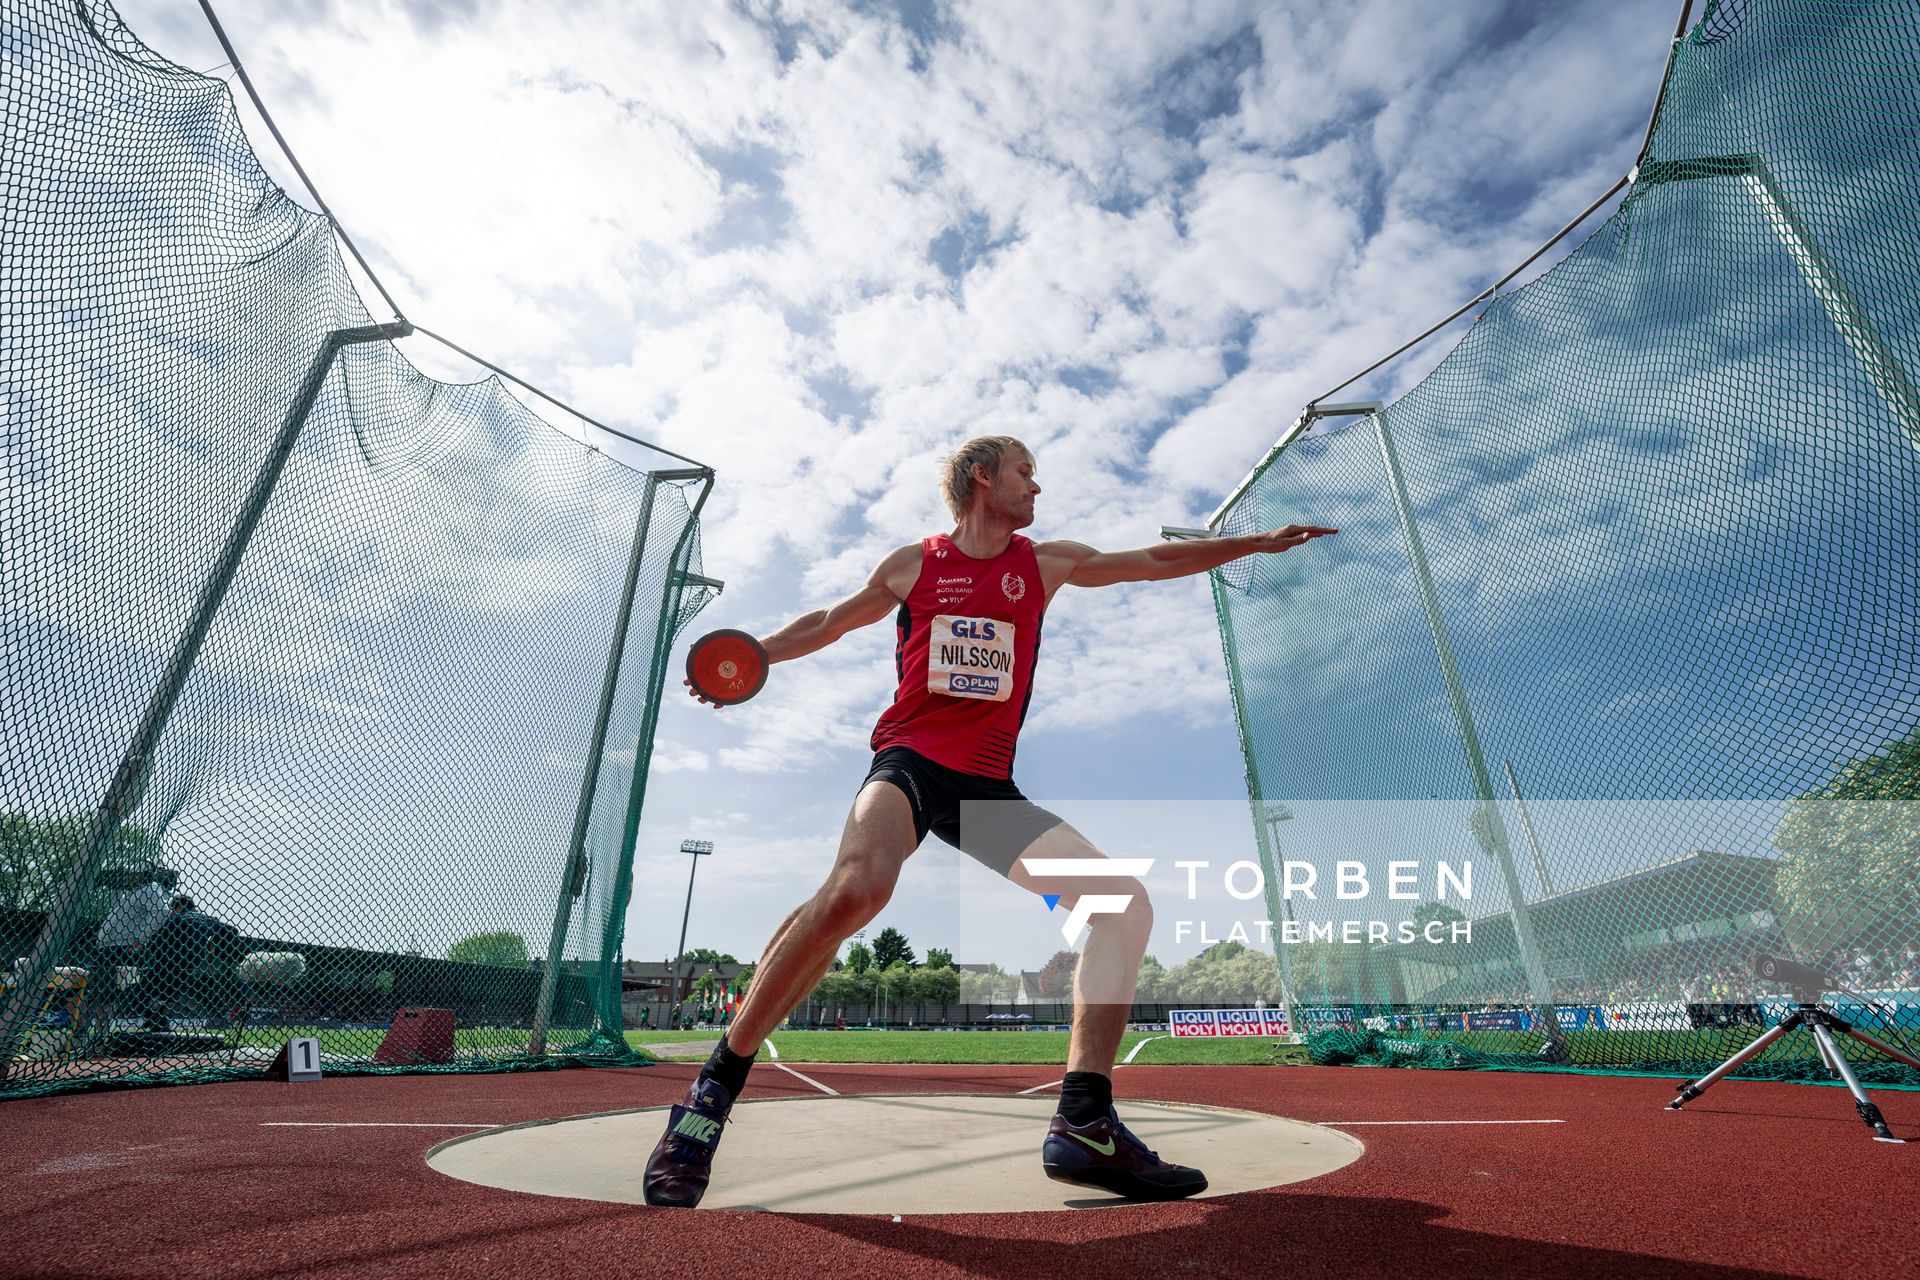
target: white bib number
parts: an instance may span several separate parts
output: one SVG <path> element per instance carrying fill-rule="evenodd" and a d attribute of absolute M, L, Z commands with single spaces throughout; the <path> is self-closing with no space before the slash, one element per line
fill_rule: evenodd
<path fill-rule="evenodd" d="M 927 688 L 929 693 L 999 702 L 1008 700 L 1013 688 L 1015 656 L 1015 629 L 1012 623 L 999 620 L 940 615 L 933 619 L 929 634 Z"/>

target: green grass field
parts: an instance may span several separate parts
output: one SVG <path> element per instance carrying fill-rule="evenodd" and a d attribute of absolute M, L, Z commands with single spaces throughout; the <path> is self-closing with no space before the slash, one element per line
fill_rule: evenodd
<path fill-rule="evenodd" d="M 1070 1034 L 1058 1031 L 851 1031 L 776 1031 L 770 1038 L 782 1061 L 792 1063 L 1065 1064 Z M 1128 1032 L 1124 1036 L 1119 1056 L 1123 1059 L 1143 1040 L 1150 1040 L 1133 1060 L 1137 1064 L 1273 1065 L 1306 1063 L 1306 1048 L 1253 1038 L 1173 1041 L 1162 1033 Z M 700 1056 L 718 1037 L 718 1031 L 656 1032 L 628 1030 L 625 1037 L 631 1046 L 688 1044 L 687 1057 Z M 762 1052 L 759 1061 L 771 1061 L 771 1055 Z M 681 1056 L 670 1052 L 658 1055 L 670 1058 Z"/>
<path fill-rule="evenodd" d="M 844 1031 L 776 1031 L 771 1038 L 781 1060 L 792 1063 L 1065 1064 L 1070 1035 L 1063 1031 L 848 1030 Z M 1636 1062 L 1718 1062 L 1751 1039 L 1749 1033 L 1701 1030 L 1652 1032 L 1574 1031 L 1565 1036 L 1576 1065 L 1605 1070 Z M 1141 1045 L 1132 1062 L 1144 1065 L 1299 1065 L 1308 1062 L 1306 1047 L 1257 1038 L 1172 1040 L 1163 1033 L 1126 1032 L 1119 1052 L 1122 1060 Z M 369 1058 L 380 1045 L 385 1031 L 281 1026 L 248 1028 L 239 1034 L 238 1047 L 258 1052 L 275 1050 L 290 1036 L 316 1036 L 324 1054 Z M 664 1060 L 697 1059 L 718 1039 L 718 1029 L 684 1031 L 627 1030 L 627 1044 Z M 507 1057 L 525 1048 L 528 1034 L 522 1029 L 460 1028 L 455 1031 L 456 1050 L 464 1054 L 495 1052 Z M 1488 1031 L 1449 1035 L 1446 1039 L 1482 1053 L 1531 1055 L 1540 1043 L 1534 1033 Z M 1771 1048 L 1759 1061 L 1806 1061 L 1814 1054 L 1810 1040 L 1800 1033 Z M 548 1040 L 551 1050 L 562 1053 L 582 1038 L 580 1030 L 556 1029 Z M 1881 1032 L 1883 1038 L 1920 1049 L 1920 1035 Z M 1848 1053 L 1857 1062 L 1873 1060 L 1873 1055 Z"/>
<path fill-rule="evenodd" d="M 778 1031 L 771 1038 L 782 1060 L 794 1063 L 1065 1064 L 1070 1034 L 1060 1031 L 848 1031 Z M 1144 1040 L 1149 1041 L 1133 1060 L 1141 1064 L 1275 1065 L 1306 1062 L 1306 1048 L 1259 1039 L 1173 1041 L 1162 1033 L 1126 1032 L 1119 1055 L 1123 1058 Z M 188 1034 L 216 1035 L 235 1049 L 256 1054 L 275 1051 L 290 1037 L 317 1037 L 323 1054 L 371 1059 L 385 1035 L 384 1029 L 323 1029 L 310 1026 L 247 1027 L 232 1041 L 226 1032 L 181 1028 Z M 628 1030 L 625 1042 L 664 1060 L 701 1059 L 718 1037 L 717 1029 L 685 1031 Z M 460 1028 L 455 1031 L 455 1051 L 464 1054 L 496 1050 L 509 1057 L 527 1046 L 527 1032 L 522 1029 Z M 549 1049 L 560 1054 L 583 1037 L 579 1030 L 557 1029 L 549 1037 Z M 661 1047 L 685 1044 L 684 1053 Z M 771 1055 L 763 1052 L 760 1061 L 772 1061 Z"/>

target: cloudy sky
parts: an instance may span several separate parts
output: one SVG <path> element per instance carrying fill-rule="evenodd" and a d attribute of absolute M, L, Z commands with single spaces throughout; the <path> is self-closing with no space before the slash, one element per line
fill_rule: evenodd
<path fill-rule="evenodd" d="M 696 625 L 768 631 L 857 587 L 886 550 L 949 524 L 934 489 L 937 459 L 967 435 L 1006 431 L 1034 446 L 1044 492 L 1034 533 L 1123 548 L 1204 519 L 1305 402 L 1480 291 L 1608 187 L 1634 161 L 1676 16 L 1671 0 L 1575 5 L 1386 2 L 1377 4 L 559 4 L 307 0 L 223 9 L 229 34 L 302 162 L 405 312 L 615 425 L 713 464 L 720 480 L 705 519 L 706 570 L 728 588 Z M 672 950 L 686 886 L 682 837 L 709 836 L 688 941 L 749 956 L 824 874 L 891 680 L 887 626 L 783 668 L 754 703 L 719 714 L 673 698 L 661 720 L 626 950 L 638 959 Z M 1081 821 L 1110 800 L 1245 801 L 1214 616 L 1202 581 L 1064 594 L 1054 607 L 1017 774 L 1028 793 Z M 1036 966 L 1060 943 L 1043 910 L 931 840 L 879 921 L 967 959 Z M 126 0 L 128 25 L 167 57 L 224 76 L 224 55 L 189 0 Z M 1343 394 L 1374 399 L 1404 391 L 1445 351 L 1440 341 Z M 469 381 L 478 371 L 417 337 L 404 350 L 435 376 Z M 996 935 L 954 923 L 1003 910 L 1022 923 Z M 270 170 L 287 172 L 249 111 L 242 111 Z M 1167 938 L 1153 947 L 1169 963 L 1193 952 Z"/>

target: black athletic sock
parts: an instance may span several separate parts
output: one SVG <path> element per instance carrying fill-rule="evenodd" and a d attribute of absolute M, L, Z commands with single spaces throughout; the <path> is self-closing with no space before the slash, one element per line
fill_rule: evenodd
<path fill-rule="evenodd" d="M 730 1097 L 737 1099 L 743 1089 L 750 1069 L 758 1055 L 739 1056 L 732 1051 L 724 1034 L 712 1054 L 702 1068 L 699 1074 L 712 1080 L 727 1090 Z"/>
<path fill-rule="evenodd" d="M 1103 1074 L 1091 1072 L 1067 1072 L 1063 1080 L 1058 1111 L 1071 1125 L 1082 1126 L 1105 1117 L 1112 1107 L 1112 1087 L 1110 1078 Z"/>

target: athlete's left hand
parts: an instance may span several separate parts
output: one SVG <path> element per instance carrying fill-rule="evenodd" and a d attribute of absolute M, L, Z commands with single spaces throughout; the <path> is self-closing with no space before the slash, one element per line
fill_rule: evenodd
<path fill-rule="evenodd" d="M 1326 527 L 1289 524 L 1283 527 L 1248 536 L 1252 545 L 1251 551 L 1257 553 L 1272 553 L 1281 552 L 1303 544 L 1315 538 L 1336 534 L 1338 529 Z"/>

